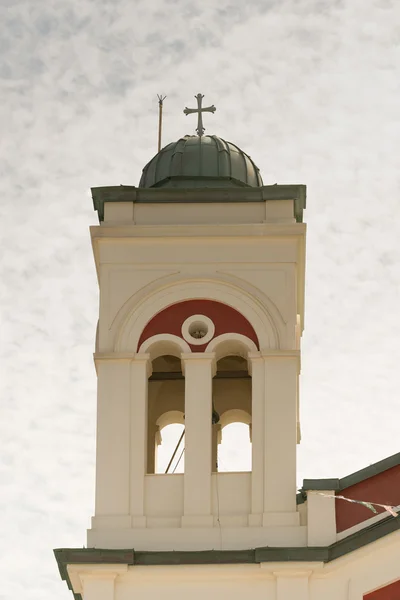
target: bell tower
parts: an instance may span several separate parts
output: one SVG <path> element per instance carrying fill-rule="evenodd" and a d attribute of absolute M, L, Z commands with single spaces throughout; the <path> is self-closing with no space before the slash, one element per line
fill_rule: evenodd
<path fill-rule="evenodd" d="M 296 444 L 300 442 L 299 401 L 300 341 L 304 320 L 305 226 L 302 221 L 305 204 L 305 185 L 263 185 L 260 172 L 250 157 L 235 145 L 216 136 L 205 136 L 202 121 L 195 136 L 186 136 L 164 147 L 144 168 L 139 187 L 121 186 L 91 189 L 100 224 L 90 228 L 100 291 L 99 321 L 94 358 L 98 380 L 96 483 L 95 511 L 87 537 L 87 549 L 63 556 L 70 584 L 84 600 L 124 600 L 141 567 L 146 565 L 149 587 L 142 597 L 151 598 L 151 577 L 162 578 L 161 566 L 247 564 L 257 549 L 290 549 L 327 543 L 331 530 L 321 542 L 317 528 L 311 533 L 296 496 Z M 225 428 L 237 421 L 247 428 L 251 445 L 251 470 L 222 472 L 218 457 Z M 170 465 L 160 473 L 158 462 L 167 426 L 179 427 L 178 444 Z M 197 596 L 186 580 L 185 587 L 174 590 L 174 597 Z M 181 473 L 172 468 L 179 461 Z M 204 111 L 199 102 L 199 120 Z M 206 595 L 217 597 L 211 589 Z"/>
<path fill-rule="evenodd" d="M 98 382 L 96 509 L 88 535 L 88 546 L 108 548 L 132 547 L 145 550 L 199 550 L 247 548 L 270 542 L 285 534 L 298 543 L 303 535 L 296 506 L 296 444 L 299 440 L 298 397 L 300 338 L 303 318 L 305 226 L 301 223 L 305 194 L 304 186 L 263 186 L 257 166 L 241 149 L 215 136 L 187 136 L 167 146 L 145 166 L 139 187 L 93 188 L 93 197 L 101 225 L 90 228 L 100 285 L 100 314 L 95 356 Z M 225 426 L 236 421 L 247 424 L 252 444 L 252 464 L 250 472 L 218 473 L 217 450 Z M 184 453 L 184 473 L 156 473 L 156 457 L 164 426 L 178 422 L 184 429 L 179 451 Z"/>

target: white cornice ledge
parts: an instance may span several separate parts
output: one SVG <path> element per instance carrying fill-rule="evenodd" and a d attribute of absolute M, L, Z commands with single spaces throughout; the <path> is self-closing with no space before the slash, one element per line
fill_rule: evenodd
<path fill-rule="evenodd" d="M 136 357 L 136 353 L 116 352 L 95 352 L 93 356 L 95 363 L 102 361 L 131 361 Z"/>
<path fill-rule="evenodd" d="M 270 349 L 263 349 L 260 353 L 262 357 L 268 358 L 271 357 L 271 358 L 276 357 L 278 358 L 283 357 L 287 357 L 300 358 L 300 350 L 292 350 Z"/>
<path fill-rule="evenodd" d="M 306 223 L 272 223 L 234 224 L 228 223 L 226 224 L 181 224 L 125 225 L 111 226 L 105 225 L 91 226 L 90 231 L 93 242 L 105 241 L 112 242 L 119 238 L 123 241 L 139 241 L 148 238 L 158 238 L 159 242 L 168 243 L 168 238 L 186 238 L 186 243 L 193 242 L 196 237 L 205 237 L 209 239 L 228 238 L 257 238 L 261 236 L 276 237 L 304 237 L 306 230 Z"/>

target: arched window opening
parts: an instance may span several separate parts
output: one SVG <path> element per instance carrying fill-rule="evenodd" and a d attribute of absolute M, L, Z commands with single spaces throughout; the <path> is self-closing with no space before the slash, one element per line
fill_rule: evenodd
<path fill-rule="evenodd" d="M 183 425 L 185 386 L 184 377 L 182 373 L 180 357 L 166 354 L 155 358 L 152 362 L 152 374 L 149 379 L 148 400 L 148 431 L 147 454 L 147 473 L 152 474 L 165 472 L 167 466 L 182 433 Z M 183 438 L 168 472 L 171 473 L 179 456 L 181 451 L 184 447 L 184 438 Z M 184 463 L 183 455 L 175 472 L 180 472 Z"/>
<path fill-rule="evenodd" d="M 240 422 L 236 422 L 226 425 L 222 430 L 222 439 L 218 449 L 218 472 L 251 471 L 252 459 L 252 446 L 250 438 L 250 425 Z"/>
<path fill-rule="evenodd" d="M 164 474 L 168 472 L 170 474 L 184 472 L 184 425 L 181 423 L 173 423 L 164 427 L 160 432 L 159 444 L 156 450 L 156 459 L 155 472 L 159 474 Z"/>
<path fill-rule="evenodd" d="M 213 429 L 212 442 L 212 471 L 246 471 L 251 470 L 251 441 L 250 437 L 251 419 L 251 378 L 248 371 L 248 364 L 244 355 L 248 353 L 242 351 L 240 355 L 231 355 L 220 358 L 217 362 L 217 371 L 213 381 L 213 408 L 219 415 L 219 422 L 212 425 Z"/>

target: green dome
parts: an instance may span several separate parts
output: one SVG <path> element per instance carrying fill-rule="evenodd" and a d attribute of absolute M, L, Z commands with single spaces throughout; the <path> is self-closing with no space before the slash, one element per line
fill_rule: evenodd
<path fill-rule="evenodd" d="M 200 187 L 240 187 L 244 186 L 259 187 L 263 185 L 259 170 L 250 157 L 235 145 L 216 136 L 199 136 L 195 135 L 184 137 L 175 142 L 169 144 L 153 157 L 151 161 L 144 167 L 139 187 L 143 188 L 160 187 L 179 187 L 183 188 Z"/>

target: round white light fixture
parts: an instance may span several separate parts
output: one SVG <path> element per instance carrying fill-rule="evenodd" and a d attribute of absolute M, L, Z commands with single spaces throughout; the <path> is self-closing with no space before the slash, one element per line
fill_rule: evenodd
<path fill-rule="evenodd" d="M 213 338 L 215 331 L 215 326 L 211 319 L 203 315 L 193 315 L 186 319 L 183 324 L 181 329 L 183 338 L 190 344 L 195 345 L 203 345 L 209 342 Z"/>

